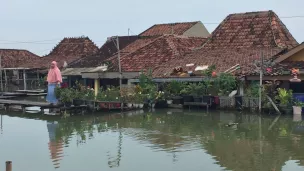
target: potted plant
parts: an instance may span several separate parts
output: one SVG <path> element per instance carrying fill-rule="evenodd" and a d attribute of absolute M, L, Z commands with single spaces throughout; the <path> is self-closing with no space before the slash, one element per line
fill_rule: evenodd
<path fill-rule="evenodd" d="M 94 89 L 90 89 L 88 86 L 88 88 L 85 92 L 85 93 L 84 97 L 86 101 L 85 100 L 86 105 L 91 109 L 94 109 L 95 107 L 95 101 L 96 99 Z"/>
<path fill-rule="evenodd" d="M 84 93 L 80 90 L 74 90 L 73 97 L 73 105 L 76 106 L 84 105 L 85 104 Z"/>
<path fill-rule="evenodd" d="M 133 104 L 135 100 L 134 94 L 129 93 L 131 94 L 126 95 L 126 100 L 127 106 L 128 108 L 132 108 L 133 106 Z"/>
<path fill-rule="evenodd" d="M 293 107 L 293 114 L 297 115 L 301 115 L 302 113 L 302 108 L 304 107 L 304 103 L 298 100 L 296 100 Z"/>
<path fill-rule="evenodd" d="M 69 88 L 63 88 L 65 89 L 61 89 L 60 94 L 60 100 L 64 105 L 66 107 L 70 107 L 72 105 L 73 97 L 73 93 L 74 93 L 73 89 Z"/>
<path fill-rule="evenodd" d="M 159 91 L 157 92 L 156 93 L 156 100 L 155 107 L 158 108 L 166 108 L 167 106 L 167 102 L 165 96 L 165 92 L 163 91 Z"/>
<path fill-rule="evenodd" d="M 142 96 L 141 92 L 137 93 L 135 95 L 135 108 L 139 108 L 141 103 L 142 105 L 143 103 Z"/>
<path fill-rule="evenodd" d="M 121 106 L 121 101 L 120 96 L 121 98 L 119 87 L 115 87 L 111 86 L 112 87 L 107 88 L 106 93 L 108 98 L 109 104 L 111 108 L 120 108 Z"/>
<path fill-rule="evenodd" d="M 166 95 L 167 95 L 166 99 L 167 99 L 169 103 L 168 104 L 172 103 L 177 104 L 182 104 L 183 102 L 183 97 L 180 95 L 185 85 L 184 83 L 176 81 L 173 81 L 169 82 L 169 83 L 165 85 L 165 89 L 164 90 Z"/>
<path fill-rule="evenodd" d="M 169 91 L 165 91 L 164 94 L 164 96 L 168 105 L 172 104 L 173 102 L 171 93 Z"/>
<path fill-rule="evenodd" d="M 181 94 L 183 98 L 183 102 L 193 102 L 193 96 L 191 95 L 192 91 L 192 84 L 184 84 L 184 85 L 181 91 L 180 90 L 180 94 Z"/>
<path fill-rule="evenodd" d="M 203 97 L 205 90 L 205 85 L 202 83 L 197 83 L 199 84 L 195 84 L 193 88 L 194 88 L 193 91 L 192 96 L 193 94 L 193 101 L 196 102 L 202 102 Z"/>
<path fill-rule="evenodd" d="M 283 88 L 278 88 L 278 95 L 274 98 L 279 101 L 279 107 L 280 107 L 282 111 L 284 111 L 285 114 L 290 114 L 292 111 L 291 105 L 292 97 L 292 90 L 287 90 Z"/>

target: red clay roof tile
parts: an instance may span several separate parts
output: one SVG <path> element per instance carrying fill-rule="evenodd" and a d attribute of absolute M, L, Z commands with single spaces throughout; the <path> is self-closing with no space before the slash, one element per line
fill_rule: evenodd
<path fill-rule="evenodd" d="M 278 17 L 273 11 L 264 11 L 260 12 L 252 12 L 246 13 L 230 14 L 216 29 L 213 33 L 209 41 L 203 47 L 213 49 L 218 48 L 236 48 L 263 47 L 272 48 L 270 47 L 292 48 L 298 44 L 286 27 Z"/>
<path fill-rule="evenodd" d="M 91 67 L 95 67 L 99 66 L 102 62 L 103 61 L 114 55 L 117 51 L 116 42 L 112 41 L 108 40 L 110 41 L 107 41 L 102 45 L 97 54 L 88 56 L 83 58 L 81 58 L 70 63 L 69 62 L 69 67 L 72 68 L 80 68 Z M 123 50 L 125 47 L 131 44 L 138 39 L 139 39 L 139 36 L 119 36 L 119 48 Z"/>
<path fill-rule="evenodd" d="M 47 55 L 39 59 L 34 61 L 30 64 L 25 65 L 31 68 L 48 68 L 50 64 L 53 60 L 57 62 L 59 67 L 62 67 L 65 61 L 68 63 L 84 57 L 96 54 L 98 51 L 98 47 L 87 37 L 81 37 L 77 38 L 65 38 Z"/>
<path fill-rule="evenodd" d="M 189 63 L 196 63 L 196 65 L 216 65 L 218 72 L 222 72 L 231 67 L 235 66 L 236 64 L 240 64 L 243 72 L 248 72 L 252 66 L 253 61 L 256 60 L 255 55 L 260 53 L 260 51 L 265 51 L 269 54 L 275 55 L 275 54 L 280 52 L 286 48 L 292 48 L 298 45 L 297 41 L 292 36 L 287 29 L 274 12 L 270 11 L 264 11 L 262 12 L 257 12 L 233 14 L 229 15 L 216 29 L 212 34 L 208 41 L 198 50 L 190 54 L 189 54 L 178 60 L 172 60 L 165 63 L 154 69 L 153 74 L 156 77 L 169 77 L 174 67 L 180 66 L 184 66 Z"/>
<path fill-rule="evenodd" d="M 165 35 L 157 38 L 152 38 L 150 42 L 134 51 L 128 54 L 121 57 L 121 63 L 122 71 L 127 72 L 135 72 L 148 69 L 153 68 L 167 61 L 178 59 L 187 53 L 190 53 L 193 49 L 198 47 L 202 45 L 207 39 L 201 38 L 188 37 L 173 35 Z M 118 71 L 118 67 L 117 65 L 118 61 L 116 56 L 115 56 L 106 61 L 109 63 L 109 71 Z"/>
<path fill-rule="evenodd" d="M 177 23 L 159 24 L 154 25 L 140 34 L 140 36 L 160 36 L 166 34 L 171 34 L 182 35 L 188 30 L 196 24 L 199 22 L 197 21 L 195 22 L 189 22 Z"/>
<path fill-rule="evenodd" d="M 26 64 L 29 64 L 33 62 L 31 61 L 36 61 L 40 59 L 41 58 L 37 55 L 33 53 L 26 50 L 8 49 L 0 49 L 1 63 L 2 67 L 7 68 L 12 68 L 25 67 Z"/>

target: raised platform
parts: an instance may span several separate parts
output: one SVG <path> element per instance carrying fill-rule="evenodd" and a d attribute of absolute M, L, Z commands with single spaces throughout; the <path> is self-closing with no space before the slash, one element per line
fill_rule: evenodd
<path fill-rule="evenodd" d="M 206 107 L 207 111 L 209 110 L 209 104 L 202 102 L 184 102 L 184 106 L 188 106 L 190 111 L 191 106 L 204 107 Z"/>

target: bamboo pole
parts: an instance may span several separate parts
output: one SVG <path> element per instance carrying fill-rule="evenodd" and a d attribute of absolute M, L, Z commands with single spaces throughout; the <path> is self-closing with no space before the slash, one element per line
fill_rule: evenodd
<path fill-rule="evenodd" d="M 10 161 L 6 161 L 6 171 L 12 171 L 12 162 Z"/>

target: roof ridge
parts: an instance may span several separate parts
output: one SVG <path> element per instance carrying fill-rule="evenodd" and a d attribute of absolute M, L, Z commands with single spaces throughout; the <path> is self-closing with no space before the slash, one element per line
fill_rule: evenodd
<path fill-rule="evenodd" d="M 175 38 L 174 34 L 172 37 L 165 38 L 166 43 L 167 43 L 170 48 L 172 52 L 174 57 L 180 56 L 179 52 L 178 52 L 176 47 L 173 41 L 172 42 L 172 38 Z"/>
<path fill-rule="evenodd" d="M 192 23 L 196 23 L 201 21 L 191 21 L 189 22 L 179 22 L 167 23 L 155 24 L 152 26 L 161 25 L 168 25 L 179 24 L 183 24 L 187 23 L 185 24 Z"/>
<path fill-rule="evenodd" d="M 290 32 L 288 28 L 286 26 L 278 16 L 276 13 L 270 10 L 269 13 L 269 19 L 270 25 L 272 32 L 275 44 L 279 47 L 281 48 L 285 48 L 289 46 L 284 43 L 284 46 L 282 46 L 282 43 L 277 42 L 277 38 L 274 31 L 278 29 L 278 28 L 282 28 L 283 29 L 285 34 L 288 34 L 293 40 L 294 38 L 294 41 L 298 43 L 291 33 Z M 278 38 L 280 41 L 281 37 L 280 34 L 278 34 Z M 273 19 L 274 16 L 274 20 Z M 274 25 L 273 23 L 274 22 Z"/>
<path fill-rule="evenodd" d="M 244 15 L 248 14 L 246 15 L 251 14 L 258 14 L 263 13 L 274 12 L 271 10 L 266 10 L 262 11 L 258 11 L 244 12 L 236 13 L 228 14 L 232 16 L 237 15 Z"/>
<path fill-rule="evenodd" d="M 143 35 L 147 32 L 155 27 L 162 26 L 173 26 L 181 24 L 191 24 L 192 26 L 201 21 L 192 21 L 190 22 L 183 22 L 167 23 L 155 24 L 151 26 L 147 29 L 140 33 L 139 36 Z M 153 35 L 155 36 L 159 36 L 164 35 L 162 34 L 160 35 Z"/>
<path fill-rule="evenodd" d="M 274 29 L 272 25 L 272 16 L 273 14 L 276 18 L 277 17 L 275 13 L 271 11 L 268 12 L 268 16 L 270 27 L 272 32 L 273 38 L 273 40 L 276 45 L 277 46 L 281 48 L 284 48 L 279 45 L 278 44 L 276 41 L 276 37 L 274 33 Z"/>

